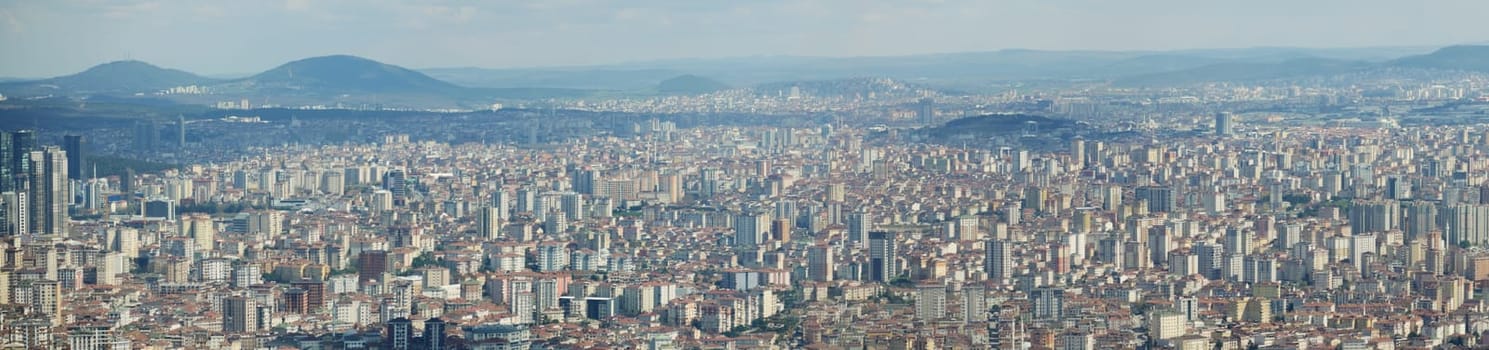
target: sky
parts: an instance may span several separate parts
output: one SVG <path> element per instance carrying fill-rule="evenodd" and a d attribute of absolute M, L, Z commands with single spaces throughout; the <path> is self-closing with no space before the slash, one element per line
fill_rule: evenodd
<path fill-rule="evenodd" d="M 503 68 L 608 64 L 662 59 L 767 56 L 876 56 L 999 50 L 1011 48 L 1061 50 L 1158 50 L 1273 46 L 1312 47 L 1431 46 L 1489 42 L 1489 28 L 1480 18 L 1489 11 L 1489 1 L 1479 0 L 899 0 L 490 0 L 486 1 L 300 0 L 0 0 L 0 77 L 44 77 L 71 74 L 104 62 L 132 59 L 206 75 L 253 74 L 296 59 L 332 54 L 350 54 L 412 68 L 453 67 Z"/>

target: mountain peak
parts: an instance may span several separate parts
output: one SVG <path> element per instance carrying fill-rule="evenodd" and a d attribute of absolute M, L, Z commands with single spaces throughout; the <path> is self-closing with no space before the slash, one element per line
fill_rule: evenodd
<path fill-rule="evenodd" d="M 415 92 L 436 93 L 447 92 L 460 89 L 460 87 L 402 67 L 387 64 L 361 57 L 349 55 L 329 55 L 296 60 L 245 79 L 260 87 L 281 88 L 297 90 L 311 89 L 335 93 L 368 92 Z"/>
<path fill-rule="evenodd" d="M 179 86 L 205 84 L 213 80 L 183 71 L 165 68 L 137 60 L 120 60 L 97 65 L 75 74 L 47 79 L 40 82 L 59 86 L 68 89 L 95 92 L 130 93 L 150 92 Z"/>
<path fill-rule="evenodd" d="M 1417 68 L 1480 71 L 1489 71 L 1489 46 L 1481 45 L 1457 45 L 1442 48 L 1428 54 L 1404 57 L 1391 62 L 1396 65 Z"/>

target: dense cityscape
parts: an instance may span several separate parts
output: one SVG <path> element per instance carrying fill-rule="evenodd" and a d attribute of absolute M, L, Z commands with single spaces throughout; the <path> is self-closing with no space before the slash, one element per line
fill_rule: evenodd
<path fill-rule="evenodd" d="M 669 111 L 693 110 L 697 99 L 604 102 L 596 112 L 569 108 L 451 113 L 420 112 L 389 119 L 239 117 L 148 122 L 61 135 L 23 129 L 3 134 L 5 259 L 0 274 L 6 347 L 92 349 L 165 348 L 492 349 L 597 348 L 683 349 L 820 348 L 1174 349 L 1368 349 L 1476 347 L 1489 324 L 1480 282 L 1489 279 L 1489 188 L 1484 185 L 1489 129 L 1455 120 L 1484 115 L 1484 81 L 1465 74 L 1452 86 L 1430 81 L 1373 99 L 1342 89 L 1235 86 L 1163 91 L 1183 98 L 1061 91 L 858 104 L 791 93 L 749 108 L 762 117 L 740 125 L 702 118 L 680 128 Z M 170 162 L 157 170 L 100 174 L 91 152 Z M 1079 120 L 1075 127 L 1008 114 L 976 115 L 1032 102 L 1045 114 Z M 1295 118 L 1285 112 L 1230 113 L 1247 108 L 1338 110 L 1333 118 Z M 839 109 L 835 117 L 792 118 L 770 107 Z M 992 121 L 995 129 L 937 133 L 939 127 L 967 120 Z M 1400 125 L 1429 109 L 1439 124 Z M 1138 99 L 1154 103 L 1093 102 Z"/>
<path fill-rule="evenodd" d="M 1455 0 L 1422 5 L 1372 1 L 1222 4 L 1011 2 L 627 2 L 220 2 L 58 2 L 0 3 L 0 159 L 0 350 L 258 349 L 517 350 L 580 349 L 707 350 L 782 349 L 1217 350 L 1489 349 L 1489 47 L 1475 21 L 1489 4 Z"/>

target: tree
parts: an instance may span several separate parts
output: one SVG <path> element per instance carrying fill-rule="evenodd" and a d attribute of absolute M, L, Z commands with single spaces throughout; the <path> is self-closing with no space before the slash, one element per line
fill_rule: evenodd
<path fill-rule="evenodd" d="M 428 266 L 435 266 L 439 264 L 440 260 L 435 258 L 432 252 L 425 252 L 414 258 L 409 268 L 415 269 Z"/>

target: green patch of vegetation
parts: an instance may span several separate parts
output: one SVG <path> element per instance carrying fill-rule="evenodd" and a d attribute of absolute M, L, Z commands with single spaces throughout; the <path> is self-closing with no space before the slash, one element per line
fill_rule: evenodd
<path fill-rule="evenodd" d="M 435 258 L 433 252 L 425 252 L 414 258 L 410 266 L 411 269 L 416 269 L 431 266 L 440 266 L 442 261 Z"/>
<path fill-rule="evenodd" d="M 891 286 L 905 288 L 912 287 L 914 283 L 908 277 L 900 276 L 890 281 L 889 283 Z"/>
<path fill-rule="evenodd" d="M 1293 206 L 1298 206 L 1310 203 L 1312 200 L 1311 196 L 1300 194 L 1290 194 L 1282 196 L 1282 200 L 1289 203 Z"/>

